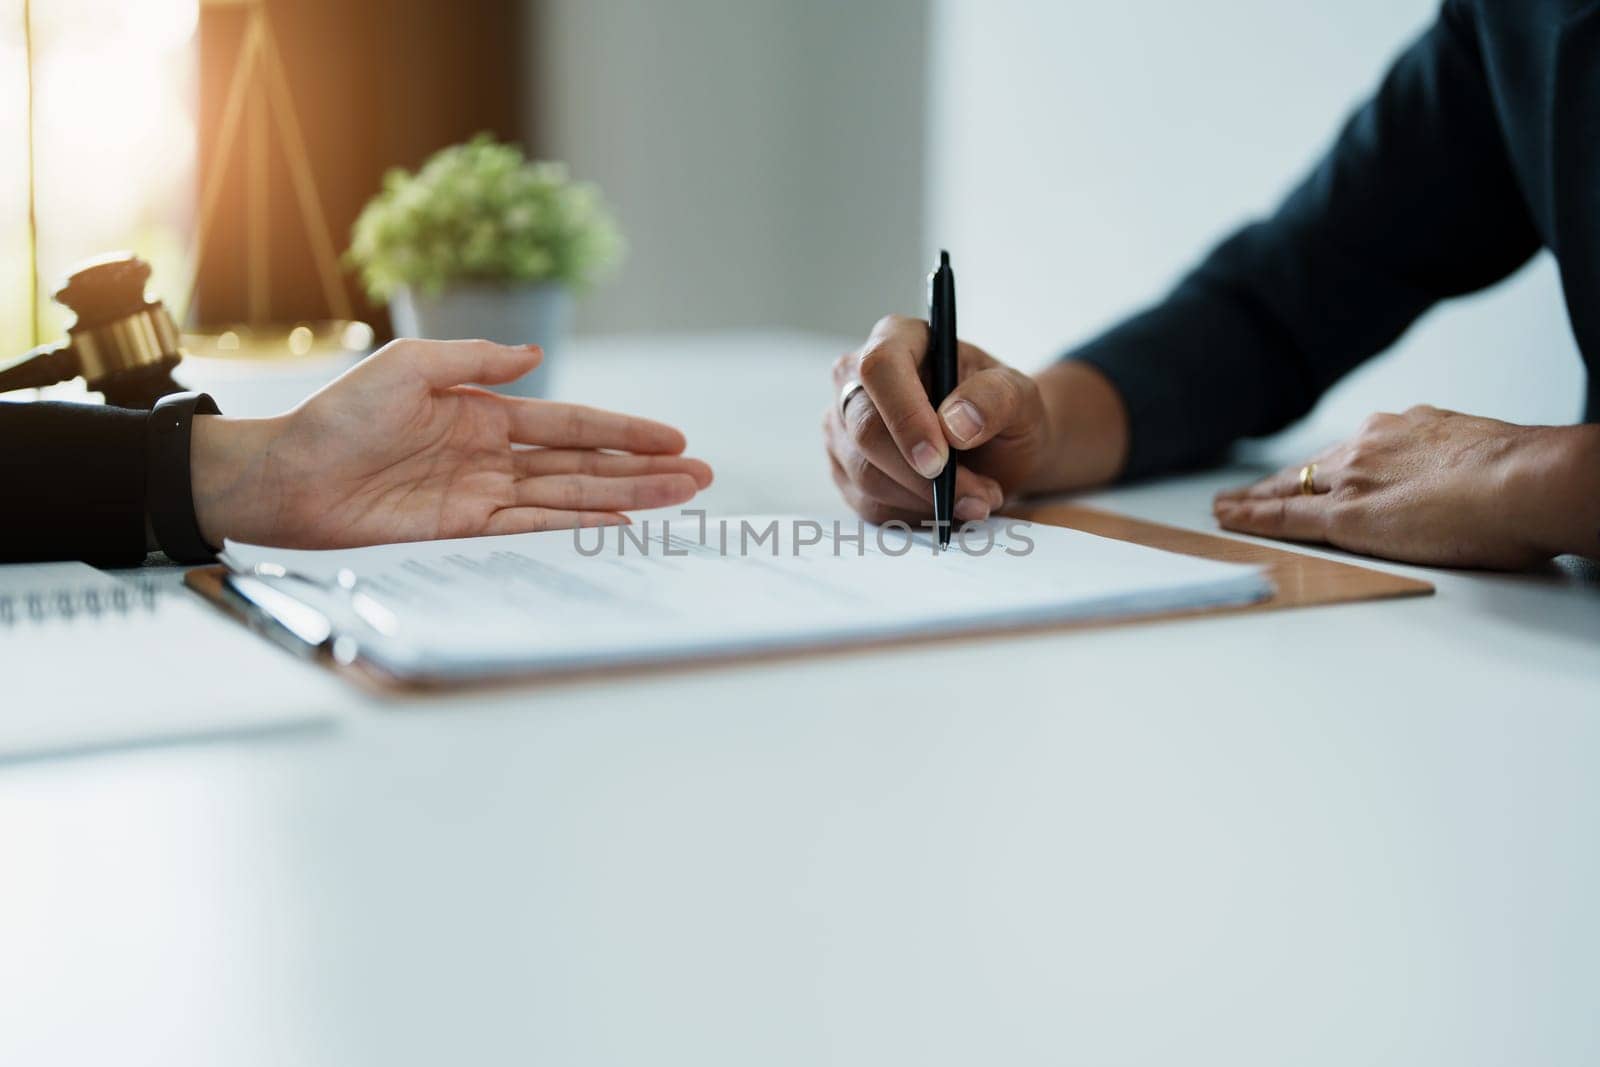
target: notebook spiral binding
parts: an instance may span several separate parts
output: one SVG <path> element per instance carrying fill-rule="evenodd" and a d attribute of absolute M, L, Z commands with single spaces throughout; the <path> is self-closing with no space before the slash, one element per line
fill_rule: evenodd
<path fill-rule="evenodd" d="M 0 631 L 10 628 L 59 621 L 63 622 L 153 613 L 157 608 L 158 596 L 154 587 L 146 585 L 129 585 L 113 589 L 81 588 L 66 587 L 15 594 L 0 593 Z"/>

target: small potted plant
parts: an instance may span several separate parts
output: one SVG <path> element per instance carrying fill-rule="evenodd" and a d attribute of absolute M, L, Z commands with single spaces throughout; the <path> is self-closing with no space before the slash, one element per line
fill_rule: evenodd
<path fill-rule="evenodd" d="M 507 344 L 538 343 L 546 352 L 543 366 L 501 390 L 517 395 L 538 396 L 547 392 L 548 370 L 568 332 L 574 293 L 589 286 L 617 263 L 623 250 L 621 237 L 595 186 L 570 179 L 562 163 L 528 161 L 520 149 L 483 135 L 433 154 L 415 175 L 397 168 L 386 175 L 382 190 L 366 205 L 354 225 L 348 256 L 375 302 L 387 301 L 398 334 L 438 339 L 479 337 Z"/>

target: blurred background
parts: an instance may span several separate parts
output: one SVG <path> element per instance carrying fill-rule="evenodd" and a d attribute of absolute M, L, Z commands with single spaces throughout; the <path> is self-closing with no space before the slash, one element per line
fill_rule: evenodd
<path fill-rule="evenodd" d="M 435 151 L 484 130 L 597 185 L 628 246 L 620 268 L 582 297 L 571 330 L 582 335 L 777 330 L 859 339 L 883 312 L 921 313 L 923 277 L 937 247 L 953 251 L 960 281 L 962 334 L 1014 363 L 1033 368 L 1154 297 L 1235 223 L 1268 210 L 1322 148 L 1397 52 L 1436 15 L 1434 0 L 1230 0 L 1113 5 L 1032 0 L 471 0 L 0 0 L 0 356 L 58 337 L 67 317 L 48 297 L 72 262 L 115 248 L 134 249 L 154 264 L 153 288 L 191 328 L 216 333 L 243 322 L 280 328 L 352 316 L 387 336 L 390 319 L 344 260 L 353 222 L 391 167 L 416 168 Z M 1432 314 L 1389 355 L 1347 381 L 1296 434 L 1332 437 L 1370 411 L 1425 401 L 1529 422 L 1575 419 L 1581 371 L 1547 255 L 1507 285 Z M 36 249 L 28 229 L 29 156 L 35 172 Z M 264 24 L 272 46 L 250 39 Z"/>

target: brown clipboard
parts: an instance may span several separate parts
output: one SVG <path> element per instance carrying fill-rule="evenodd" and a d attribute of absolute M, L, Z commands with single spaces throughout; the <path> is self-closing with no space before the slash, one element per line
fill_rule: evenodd
<path fill-rule="evenodd" d="M 1263 544 L 1178 528 L 1077 504 L 1031 506 L 1014 516 L 1204 559 L 1260 566 L 1269 575 L 1274 591 L 1270 597 L 1245 605 L 1118 617 L 1114 619 L 1044 623 L 1001 629 L 979 626 L 969 631 L 740 654 L 687 658 L 669 662 L 529 673 L 465 681 L 395 677 L 360 659 L 342 664 L 326 649 L 308 649 L 228 587 L 226 567 L 212 566 L 188 571 L 184 583 L 224 613 L 289 649 L 322 664 L 369 692 L 387 695 L 551 684 L 602 676 L 697 669 L 724 663 L 782 659 L 814 654 L 844 655 L 932 641 L 961 641 L 1021 632 L 1068 631 L 1149 624 L 1154 622 L 1273 611 L 1282 609 L 1428 595 L 1435 591 L 1431 583 L 1354 564 Z"/>

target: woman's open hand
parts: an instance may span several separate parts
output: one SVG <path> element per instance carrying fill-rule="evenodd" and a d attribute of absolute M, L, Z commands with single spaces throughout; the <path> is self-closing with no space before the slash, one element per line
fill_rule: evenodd
<path fill-rule="evenodd" d="M 709 465 L 681 455 L 686 441 L 677 429 L 649 420 L 571 404 L 507 397 L 473 386 L 506 383 L 537 367 L 542 355 L 535 346 L 509 347 L 482 341 L 396 340 L 285 414 L 271 419 L 196 418 L 191 455 L 196 513 L 202 535 L 215 547 L 224 539 L 302 548 L 325 548 L 626 523 L 625 511 L 682 504 L 712 482 Z"/>

